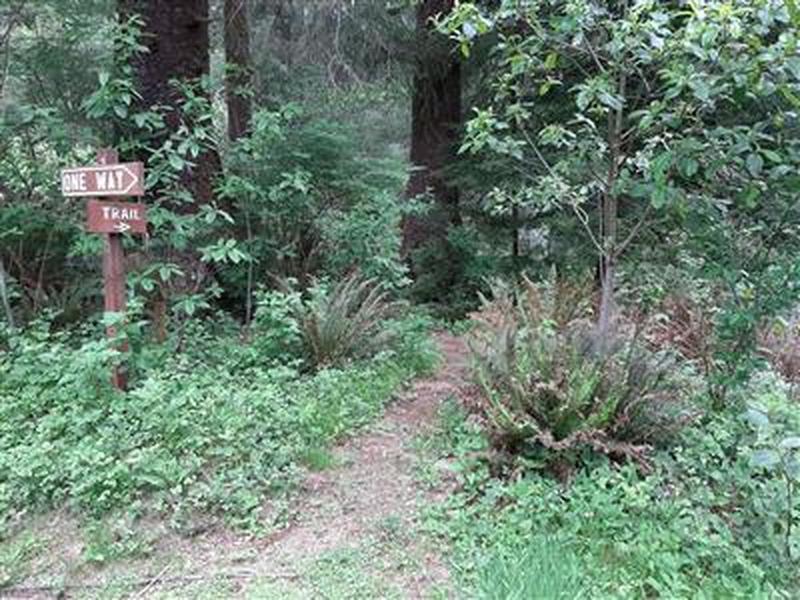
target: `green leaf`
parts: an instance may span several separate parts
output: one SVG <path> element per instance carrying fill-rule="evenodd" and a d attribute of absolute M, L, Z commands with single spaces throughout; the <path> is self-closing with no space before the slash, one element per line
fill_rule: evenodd
<path fill-rule="evenodd" d="M 114 106 L 114 111 L 117 116 L 121 119 L 127 118 L 128 114 L 128 107 L 123 104 L 118 104 Z"/>
<path fill-rule="evenodd" d="M 751 457 L 751 465 L 755 467 L 770 469 L 777 465 L 780 461 L 779 455 L 773 450 L 765 449 L 767 450 L 756 450 Z"/>
<path fill-rule="evenodd" d="M 794 480 L 800 480 L 800 462 L 796 458 L 792 458 L 785 464 L 785 472 L 788 477 Z"/>
<path fill-rule="evenodd" d="M 680 166 L 682 174 L 686 177 L 689 178 L 693 177 L 698 172 L 699 168 L 699 162 L 692 158 L 686 158 L 681 161 Z"/>
<path fill-rule="evenodd" d="M 800 436 L 792 436 L 786 438 L 781 441 L 779 445 L 781 449 L 796 449 L 800 448 Z"/>
<path fill-rule="evenodd" d="M 169 157 L 169 163 L 172 168 L 177 171 L 182 171 L 185 165 L 185 162 L 181 156 L 177 154 L 171 154 Z"/>
<path fill-rule="evenodd" d="M 763 169 L 764 162 L 759 153 L 753 153 L 747 156 L 746 165 L 748 170 L 753 177 L 758 177 L 761 173 Z"/>
<path fill-rule="evenodd" d="M 758 428 L 768 426 L 770 422 L 768 415 L 764 412 L 757 409 L 750 408 L 745 414 L 745 417 L 750 424 Z"/>
<path fill-rule="evenodd" d="M 786 0 L 786 4 L 789 15 L 791 20 L 793 24 L 796 28 L 800 28 L 800 8 L 799 8 L 796 0 Z"/>

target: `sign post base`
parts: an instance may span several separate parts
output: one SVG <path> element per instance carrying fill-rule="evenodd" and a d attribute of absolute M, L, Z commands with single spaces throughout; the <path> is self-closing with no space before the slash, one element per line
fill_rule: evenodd
<path fill-rule="evenodd" d="M 124 315 L 126 308 L 126 300 L 125 287 L 126 281 L 124 255 L 121 234 L 111 233 L 105 235 L 103 265 L 105 304 L 105 310 L 107 317 L 113 315 L 116 320 Z M 127 389 L 127 374 L 124 366 L 114 366 L 112 373 L 112 384 L 118 389 L 123 390 Z M 113 325 L 109 325 L 106 332 L 112 340 L 117 334 L 117 328 Z M 119 348 L 122 353 L 128 350 L 127 343 L 123 343 Z"/>

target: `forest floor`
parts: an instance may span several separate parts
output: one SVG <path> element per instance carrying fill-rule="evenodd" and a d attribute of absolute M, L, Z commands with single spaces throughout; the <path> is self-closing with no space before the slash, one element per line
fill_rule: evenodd
<path fill-rule="evenodd" d="M 441 403 L 465 389 L 467 349 L 462 339 L 446 333 L 436 334 L 443 362 L 434 375 L 416 382 L 393 402 L 380 420 L 334 449 L 324 469 L 308 473 L 301 487 L 285 507 L 284 526 L 263 537 L 246 537 L 215 527 L 189 538 L 171 533 L 165 524 L 153 524 L 148 551 L 142 556 L 94 566 L 79 558 L 85 553 L 75 539 L 80 539 L 72 524 L 47 521 L 39 534 L 57 531 L 61 541 L 50 540 L 47 564 L 39 564 L 23 582 L 0 592 L 0 597 L 127 598 L 445 598 L 454 596 L 442 549 L 422 531 L 422 508 L 446 497 L 452 485 L 446 477 L 437 478 L 435 485 L 421 481 L 420 472 L 431 468 L 419 451 L 419 441 L 434 432 Z"/>

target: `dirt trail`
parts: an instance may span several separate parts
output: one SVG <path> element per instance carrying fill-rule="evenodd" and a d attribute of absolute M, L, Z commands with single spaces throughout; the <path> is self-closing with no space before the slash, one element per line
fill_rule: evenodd
<path fill-rule="evenodd" d="M 382 419 L 334 449 L 334 467 L 307 476 L 298 494 L 291 499 L 291 517 L 285 528 L 265 539 L 244 538 L 229 530 L 213 528 L 192 537 L 178 536 L 162 523 L 152 524 L 156 550 L 149 558 L 110 564 L 99 570 L 82 566 L 80 536 L 73 519 L 43 524 L 43 531 L 57 532 L 53 542 L 61 551 L 38 573 L 12 589 L 0 590 L 0 598 L 119 598 L 300 599 L 443 598 L 453 596 L 441 550 L 420 533 L 420 504 L 440 498 L 445 490 L 424 485 L 418 476 L 422 458 L 414 442 L 436 426 L 437 412 L 443 401 L 465 389 L 467 348 L 463 340 L 446 333 L 435 335 L 442 357 L 441 367 L 432 376 L 417 381 L 390 404 Z"/>
<path fill-rule="evenodd" d="M 334 450 L 340 466 L 308 477 L 305 483 L 297 521 L 276 538 L 262 558 L 279 570 L 345 549 L 361 547 L 370 540 L 380 539 L 387 531 L 404 534 L 405 551 L 413 558 L 406 569 L 374 574 L 377 578 L 389 578 L 404 598 L 424 598 L 432 588 L 446 586 L 448 574 L 439 557 L 431 548 L 415 547 L 419 502 L 432 492 L 422 490 L 414 474 L 414 462 L 418 459 L 412 446 L 414 439 L 434 426 L 438 409 L 443 401 L 460 392 L 466 377 L 466 348 L 463 340 L 446 333 L 436 335 L 442 358 L 442 366 L 433 376 L 419 381 L 390 406 L 383 418 L 366 433 L 350 440 Z M 391 569 L 398 566 L 383 564 Z"/>

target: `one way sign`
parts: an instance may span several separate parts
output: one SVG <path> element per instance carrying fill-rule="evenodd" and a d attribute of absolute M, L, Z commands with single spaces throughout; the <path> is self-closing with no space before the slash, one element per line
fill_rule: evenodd
<path fill-rule="evenodd" d="M 124 163 L 118 164 L 75 168 L 63 170 L 61 174 L 62 194 L 67 197 L 127 197 L 144 195 L 143 176 L 144 172 L 143 163 Z"/>

